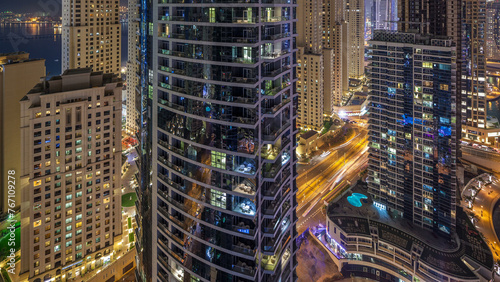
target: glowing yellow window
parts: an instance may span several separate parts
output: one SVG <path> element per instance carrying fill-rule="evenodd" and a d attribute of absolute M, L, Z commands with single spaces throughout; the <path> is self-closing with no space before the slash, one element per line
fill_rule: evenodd
<path fill-rule="evenodd" d="M 37 220 L 39 221 L 35 221 L 33 224 L 33 227 L 37 227 L 41 225 L 41 220 Z"/>

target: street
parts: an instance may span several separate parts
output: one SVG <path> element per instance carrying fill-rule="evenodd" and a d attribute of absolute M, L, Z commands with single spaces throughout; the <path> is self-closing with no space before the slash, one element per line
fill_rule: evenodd
<path fill-rule="evenodd" d="M 313 168 L 305 168 L 304 171 L 297 180 L 297 185 L 299 189 L 297 196 L 298 205 L 297 212 L 299 219 L 297 225 L 297 230 L 300 234 L 308 228 L 325 222 L 325 216 L 323 207 L 325 200 L 331 200 L 335 194 L 345 186 L 339 187 L 338 184 L 348 180 L 352 183 L 358 180 L 359 176 L 359 172 L 365 168 L 367 163 L 367 130 L 363 128 L 359 128 L 359 135 L 344 144 L 337 147 L 338 152 L 336 156 L 333 154 L 324 158 L 320 163 L 313 165 L 309 165 Z"/>

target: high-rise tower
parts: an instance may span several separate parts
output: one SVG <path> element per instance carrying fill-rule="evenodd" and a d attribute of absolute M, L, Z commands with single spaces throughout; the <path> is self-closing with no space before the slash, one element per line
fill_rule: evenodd
<path fill-rule="evenodd" d="M 471 140 L 480 143 L 491 145 L 497 142 L 495 137 L 500 132 L 500 128 L 488 125 L 487 118 L 486 73 L 486 47 L 485 43 L 486 9 L 486 5 L 485 0 L 462 0 L 462 23 L 461 27 L 462 31 L 462 57 L 461 89 L 462 97 L 461 117 L 462 125 L 462 138 Z"/>
<path fill-rule="evenodd" d="M 349 37 L 348 41 L 349 45 L 348 50 L 348 74 L 350 78 L 354 78 L 356 79 L 364 77 L 364 30 L 365 21 L 364 0 L 346 0 L 346 19 L 348 23 L 348 29 L 347 36 Z"/>
<path fill-rule="evenodd" d="M 500 59 L 500 1 L 494 0 L 486 3 L 486 27 L 485 25 L 486 33 L 485 39 L 486 41 L 486 54 L 485 54 L 488 59 L 493 59 L 497 60 Z"/>
<path fill-rule="evenodd" d="M 121 58 L 121 39 L 119 16 L 119 0 L 100 1 L 86 0 L 62 0 L 62 72 L 68 69 L 83 68 L 91 68 L 95 71 L 102 71 L 105 73 L 111 73 L 120 74 Z"/>
<path fill-rule="evenodd" d="M 396 213 L 422 227 L 450 235 L 455 230 L 456 172 L 456 158 L 457 145 L 456 132 L 459 127 L 457 117 L 456 68 L 456 51 L 451 39 L 434 38 L 419 34 L 382 31 L 376 31 L 370 43 L 372 52 L 371 67 L 369 77 L 371 82 L 370 91 L 370 154 L 368 187 L 373 199 L 386 207 L 391 212 Z"/>
<path fill-rule="evenodd" d="M 142 235 L 151 237 L 152 246 L 151 251 L 144 249 L 142 256 L 150 256 L 151 272 L 152 280 L 168 281 L 176 279 L 187 281 L 291 281 L 295 279 L 296 255 L 296 192 L 295 149 L 297 105 L 296 80 L 296 3 L 287 0 L 207 1 L 187 1 L 165 0 L 148 4 L 143 1 L 141 20 L 141 85 L 142 89 L 141 136 L 141 151 L 152 156 L 152 169 L 151 182 L 147 182 L 149 171 L 141 171 L 141 182 L 144 186 L 143 202 L 151 207 L 151 226 L 142 226 Z M 152 142 L 150 151 L 146 142 Z"/>
<path fill-rule="evenodd" d="M 297 44 L 299 49 L 298 58 L 297 76 L 299 80 L 297 90 L 299 97 L 298 126 L 308 129 L 319 130 L 323 127 L 324 97 L 325 91 L 324 87 L 325 63 L 323 54 L 322 29 L 322 10 L 323 4 L 322 0 L 299 0 L 298 17 L 298 31 Z"/>
<path fill-rule="evenodd" d="M 127 81 L 126 118 L 126 129 L 131 133 L 135 134 L 139 129 L 137 120 L 139 119 L 140 105 L 139 91 L 140 77 L 139 73 L 140 63 L 140 48 L 139 50 L 140 42 L 140 19 L 139 0 L 128 0 L 128 48 L 127 73 L 126 79 Z"/>

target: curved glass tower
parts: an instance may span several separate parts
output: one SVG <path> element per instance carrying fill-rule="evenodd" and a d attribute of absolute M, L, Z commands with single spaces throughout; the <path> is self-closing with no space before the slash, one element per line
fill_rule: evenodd
<path fill-rule="evenodd" d="M 148 78 L 154 82 L 149 91 L 152 102 L 152 193 L 153 281 L 295 281 L 296 253 L 296 176 L 295 163 L 297 99 L 295 68 L 296 4 L 290 0 L 162 0 L 152 8 L 154 22 L 148 26 L 152 37 L 152 64 Z"/>

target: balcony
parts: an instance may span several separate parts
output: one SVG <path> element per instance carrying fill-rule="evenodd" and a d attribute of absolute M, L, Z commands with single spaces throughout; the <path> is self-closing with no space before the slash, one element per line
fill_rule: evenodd
<path fill-rule="evenodd" d="M 248 266 L 247 267 L 246 263 L 242 263 L 241 261 L 237 261 L 239 262 L 235 265 L 232 265 L 232 270 L 239 273 L 249 276 L 254 277 L 255 273 L 256 273 L 256 267 Z"/>
<path fill-rule="evenodd" d="M 231 3 L 229 4 L 236 3 L 240 3 L 244 4 L 253 3 L 258 3 L 258 0 L 159 0 L 158 3 L 161 4 L 201 4 L 205 3 L 209 4 L 220 3 Z M 282 0 L 276 0 L 279 1 L 284 1 Z M 270 1 L 273 2 L 275 1 Z"/>
<path fill-rule="evenodd" d="M 281 84 L 282 85 L 277 87 L 266 89 L 265 90 L 264 95 L 273 96 L 277 94 L 292 84 L 288 82 L 285 82 Z"/>
<path fill-rule="evenodd" d="M 169 237 L 178 243 L 179 245 L 184 246 L 184 241 L 169 231 L 167 225 L 165 224 L 159 223 L 158 225 L 161 231 L 162 231 Z"/>
<path fill-rule="evenodd" d="M 276 235 L 276 231 L 281 230 L 281 232 L 283 232 L 288 228 L 290 224 L 290 220 L 287 218 L 286 218 L 282 220 L 276 219 L 271 220 L 266 226 L 262 227 L 262 231 L 265 233 L 269 234 Z M 277 236 L 272 236 L 275 237 Z"/>
<path fill-rule="evenodd" d="M 165 33 L 161 33 L 159 36 L 164 38 L 173 39 L 183 40 L 196 41 L 218 42 L 225 43 L 247 43 L 249 44 L 258 42 L 258 37 L 256 36 L 243 37 L 239 36 L 238 37 L 234 36 L 230 36 L 222 37 L 218 38 L 210 36 L 211 37 L 202 36 L 203 32 L 199 33 L 186 36 L 186 34 L 180 33 L 173 33 L 169 34 Z"/>
<path fill-rule="evenodd" d="M 158 205 L 158 209 L 160 212 L 162 214 L 167 218 L 176 224 L 176 225 L 185 230 L 187 230 L 187 226 L 188 227 L 186 222 L 182 222 L 177 218 L 170 215 L 165 207 L 159 206 Z"/>
<path fill-rule="evenodd" d="M 257 250 L 248 245 L 243 244 L 245 243 L 238 242 L 237 245 L 232 245 L 232 250 L 240 253 L 243 254 L 251 256 L 255 256 L 256 251 Z"/>
<path fill-rule="evenodd" d="M 250 216 L 254 216 L 256 212 L 256 207 L 255 203 L 248 199 L 241 197 L 239 197 L 235 196 L 236 200 L 233 199 L 232 211 L 240 213 L 244 215 Z"/>
<path fill-rule="evenodd" d="M 282 175 L 282 177 L 280 181 L 278 182 L 273 182 L 271 186 L 269 188 L 265 189 L 263 189 L 263 192 L 262 192 L 265 197 L 274 197 L 279 190 L 279 189 L 288 179 L 290 175 L 291 174 L 289 170 L 285 170 Z"/>

